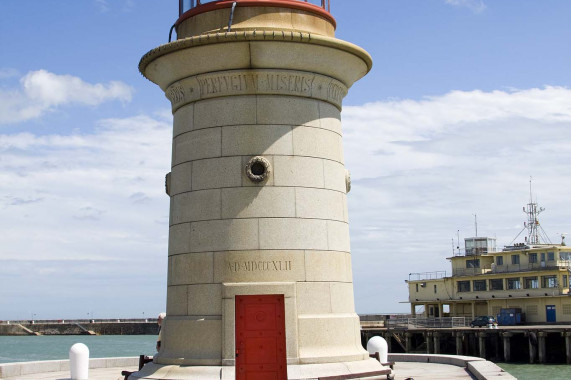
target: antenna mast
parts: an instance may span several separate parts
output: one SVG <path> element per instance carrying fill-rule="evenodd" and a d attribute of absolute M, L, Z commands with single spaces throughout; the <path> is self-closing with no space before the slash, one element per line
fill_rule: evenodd
<path fill-rule="evenodd" d="M 540 233 L 541 227 L 538 219 L 538 215 L 545 210 L 543 207 L 538 207 L 537 203 L 533 201 L 532 192 L 532 177 L 530 177 L 530 200 L 526 207 L 523 208 L 523 212 L 527 214 L 527 222 L 524 223 L 525 228 L 528 230 L 528 235 L 526 239 L 527 244 L 541 244 Z"/>

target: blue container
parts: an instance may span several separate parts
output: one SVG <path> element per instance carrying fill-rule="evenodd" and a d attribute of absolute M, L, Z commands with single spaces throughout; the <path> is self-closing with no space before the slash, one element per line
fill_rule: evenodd
<path fill-rule="evenodd" d="M 497 316 L 497 321 L 499 325 L 504 326 L 512 326 L 517 324 L 521 324 L 525 321 L 525 317 L 520 308 L 507 308 L 505 309 L 500 309 L 500 313 Z"/>

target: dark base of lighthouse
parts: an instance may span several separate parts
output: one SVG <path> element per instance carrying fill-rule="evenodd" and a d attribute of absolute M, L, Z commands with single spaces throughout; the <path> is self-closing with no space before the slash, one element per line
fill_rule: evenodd
<path fill-rule="evenodd" d="M 301 379 L 307 380 L 316 379 L 321 377 L 353 375 L 363 374 L 363 377 L 353 377 L 351 378 L 374 379 L 386 379 L 391 370 L 387 367 L 383 367 L 379 362 L 374 359 L 370 359 L 360 361 L 332 363 L 292 365 L 288 365 L 288 380 Z M 226 380 L 236 380 L 235 366 L 195 366 L 173 365 L 161 365 L 153 363 L 148 363 L 139 371 L 134 373 L 127 378 L 131 380 Z M 372 373 L 376 373 L 376 375 L 371 376 Z"/>

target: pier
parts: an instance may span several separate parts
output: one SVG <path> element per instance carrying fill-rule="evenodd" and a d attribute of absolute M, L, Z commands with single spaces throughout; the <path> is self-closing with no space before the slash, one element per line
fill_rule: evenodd
<path fill-rule="evenodd" d="M 485 361 L 474 361 L 475 358 L 459 358 L 455 364 L 449 363 L 443 364 L 438 361 L 450 361 L 445 358 L 432 357 L 429 366 L 425 360 L 421 362 L 422 358 L 400 357 L 394 359 L 403 360 L 397 363 L 395 373 L 398 379 L 413 377 L 417 380 L 432 380 L 436 378 L 451 380 L 468 380 L 476 378 L 481 379 L 496 379 L 498 374 L 502 374 L 502 379 L 513 380 L 514 378 L 505 372 L 501 372 L 490 363 Z M 69 379 L 69 360 L 46 361 L 21 363 L 0 364 L 0 378 L 12 380 L 54 380 Z M 134 357 L 110 358 L 90 359 L 89 380 L 105 380 L 123 378 L 118 375 L 124 370 L 136 370 L 138 358 Z M 491 372 L 487 366 L 493 367 Z M 314 377 L 310 380 L 320 380 Z M 233 379 L 233 377 L 228 377 L 224 379 Z"/>
<path fill-rule="evenodd" d="M 154 335 L 158 334 L 158 327 L 156 318 L 152 319 L 85 319 L 63 320 L 38 320 L 0 321 L 0 336 L 37 335 Z"/>
<path fill-rule="evenodd" d="M 563 363 L 571 364 L 571 325 L 541 325 L 499 326 L 495 328 L 472 328 L 457 320 L 461 318 L 426 318 L 418 318 L 400 319 L 396 321 L 368 321 L 361 319 L 361 338 L 364 345 L 372 336 L 380 336 L 386 339 L 390 353 L 414 353 L 437 354 L 464 355 L 474 356 L 493 361 L 508 362 L 529 362 L 530 364 Z"/>

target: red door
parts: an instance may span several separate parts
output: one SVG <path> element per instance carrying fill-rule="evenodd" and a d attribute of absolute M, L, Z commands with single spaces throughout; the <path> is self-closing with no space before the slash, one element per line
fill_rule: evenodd
<path fill-rule="evenodd" d="M 235 302 L 236 306 L 236 330 L 235 334 L 236 340 L 236 380 L 287 380 L 287 366 L 286 349 L 284 307 L 284 295 L 254 295 L 252 296 L 236 296 Z"/>

